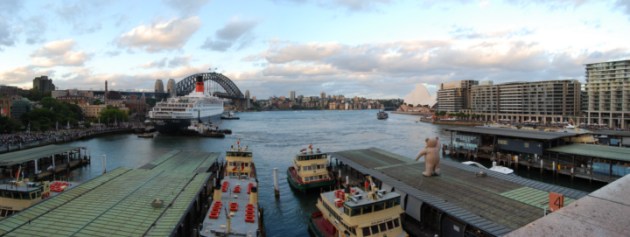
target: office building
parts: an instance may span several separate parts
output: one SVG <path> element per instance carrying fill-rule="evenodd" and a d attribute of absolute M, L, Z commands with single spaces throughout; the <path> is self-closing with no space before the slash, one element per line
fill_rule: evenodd
<path fill-rule="evenodd" d="M 163 83 L 161 79 L 157 79 L 155 83 L 155 92 L 158 93 L 164 93 L 164 87 Z"/>
<path fill-rule="evenodd" d="M 290 91 L 290 96 L 289 94 L 290 101 L 295 101 L 296 97 L 296 92 L 294 91 Z"/>
<path fill-rule="evenodd" d="M 440 90 L 438 90 L 437 95 L 438 112 L 442 112 L 442 111 L 451 113 L 460 112 L 470 109 L 470 90 L 471 86 L 478 85 L 478 81 L 474 80 L 462 80 L 453 82 L 443 83 L 440 86 Z"/>
<path fill-rule="evenodd" d="M 52 79 L 50 79 L 46 76 L 42 75 L 42 76 L 34 78 L 33 81 L 33 89 L 40 92 L 41 93 L 48 93 L 54 90 L 55 90 L 55 85 L 53 84 Z"/>

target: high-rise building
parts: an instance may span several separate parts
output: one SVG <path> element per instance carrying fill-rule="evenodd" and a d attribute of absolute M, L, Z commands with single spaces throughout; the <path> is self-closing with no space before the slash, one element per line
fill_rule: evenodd
<path fill-rule="evenodd" d="M 33 89 L 42 93 L 47 93 L 52 91 L 55 90 L 55 86 L 52 81 L 52 79 L 49 79 L 48 76 L 42 75 L 42 76 L 34 78 L 33 81 Z"/>
<path fill-rule="evenodd" d="M 296 92 L 294 91 L 290 91 L 290 95 L 289 97 L 291 101 L 295 101 L 296 97 Z"/>
<path fill-rule="evenodd" d="M 438 111 L 453 112 L 459 112 L 470 108 L 470 88 L 474 85 L 478 85 L 478 81 L 474 80 L 462 80 L 460 81 L 450 82 L 441 84 L 437 94 Z"/>
<path fill-rule="evenodd" d="M 612 128 L 620 128 L 624 129 L 630 127 L 630 60 L 622 60 L 620 61 L 615 61 L 586 64 L 586 90 L 588 98 L 588 106 L 586 112 L 587 124 L 602 124 Z"/>
<path fill-rule="evenodd" d="M 164 87 L 163 83 L 161 79 L 157 79 L 155 83 L 155 92 L 158 93 L 164 93 Z"/>
<path fill-rule="evenodd" d="M 176 96 L 176 83 L 174 79 L 169 79 L 167 83 L 167 93 L 168 93 L 170 97 L 172 97 Z"/>
<path fill-rule="evenodd" d="M 542 123 L 565 122 L 569 119 L 576 119 L 580 116 L 581 110 L 581 84 L 576 80 L 551 80 L 549 81 L 527 82 L 514 82 L 495 85 L 489 84 L 476 85 L 471 87 L 471 113 L 481 115 L 487 120 L 501 121 L 502 120 L 516 122 L 529 122 L 527 121 Z"/>

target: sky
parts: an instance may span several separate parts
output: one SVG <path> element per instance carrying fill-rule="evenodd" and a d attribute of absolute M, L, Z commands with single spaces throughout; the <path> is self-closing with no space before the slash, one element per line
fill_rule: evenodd
<path fill-rule="evenodd" d="M 0 0 L 0 84 L 30 89 L 34 77 L 47 74 L 59 89 L 103 90 L 106 79 L 111 90 L 153 90 L 156 78 L 166 82 L 170 77 L 178 81 L 195 73 L 214 71 L 229 77 L 244 93 L 248 89 L 252 96 L 263 99 L 273 96 L 288 96 L 291 90 L 300 95 L 315 96 L 321 93 L 372 98 L 403 98 L 419 85 L 425 86 L 433 96 L 441 83 L 459 80 L 492 81 L 496 84 L 505 82 L 574 79 L 584 82 L 585 64 L 617 60 L 630 59 L 630 0 L 507 0 L 503 1 L 427 0 L 177 0 L 134 1 L 118 0 L 38 1 Z"/>

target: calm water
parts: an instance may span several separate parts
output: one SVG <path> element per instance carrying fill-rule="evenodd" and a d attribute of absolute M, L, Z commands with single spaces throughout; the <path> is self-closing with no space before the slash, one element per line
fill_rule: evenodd
<path fill-rule="evenodd" d="M 106 166 L 108 170 L 120 167 L 136 168 L 155 159 L 165 152 L 173 149 L 188 150 L 199 150 L 222 153 L 232 145 L 237 139 L 241 139 L 241 145 L 247 145 L 253 150 L 260 184 L 260 203 L 265 209 L 265 223 L 268 236 L 308 236 L 307 227 L 308 217 L 315 209 L 316 194 L 308 195 L 294 193 L 287 184 L 285 172 L 297 152 L 312 143 L 315 147 L 327 152 L 377 147 L 412 158 L 423 148 L 425 138 L 439 136 L 443 142 L 450 141 L 450 135 L 437 126 L 425 123 L 416 123 L 417 117 L 405 115 L 391 114 L 388 120 L 376 120 L 376 110 L 362 111 L 294 111 L 238 113 L 240 120 L 221 121 L 220 127 L 232 129 L 233 134 L 223 139 L 188 137 L 176 137 L 160 135 L 153 139 L 138 138 L 134 135 L 115 135 L 70 143 L 70 145 L 87 147 L 92 156 L 92 165 L 73 171 L 70 178 L 77 181 L 89 179 L 101 175 L 103 155 L 107 155 Z M 554 178 L 550 181 L 587 190 L 592 190 L 598 187 L 585 183 L 571 183 L 568 179 Z M 276 200 L 273 194 L 273 168 L 278 168 L 280 191 L 280 198 Z M 532 171 L 529 178 L 537 179 L 541 178 L 538 173 Z"/>

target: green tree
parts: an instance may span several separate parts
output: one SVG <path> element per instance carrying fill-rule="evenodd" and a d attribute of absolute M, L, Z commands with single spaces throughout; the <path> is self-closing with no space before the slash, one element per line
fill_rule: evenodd
<path fill-rule="evenodd" d="M 111 124 L 117 121 L 118 122 L 128 121 L 128 115 L 126 111 L 123 111 L 115 107 L 111 106 L 108 105 L 105 109 L 102 110 L 100 114 L 100 118 L 101 122 L 108 124 Z"/>
<path fill-rule="evenodd" d="M 19 121 L 8 117 L 2 116 L 0 116 L 0 133 L 12 133 L 19 130 L 22 125 L 21 124 Z"/>

